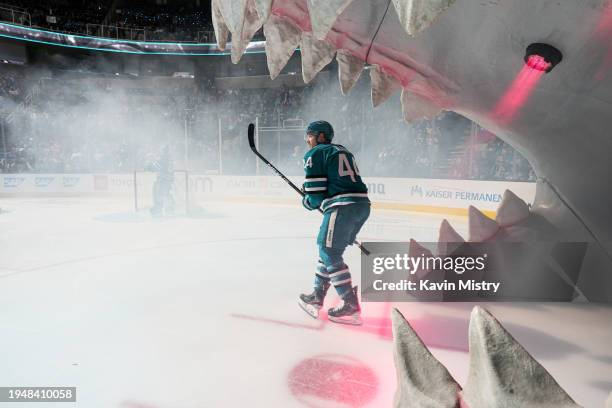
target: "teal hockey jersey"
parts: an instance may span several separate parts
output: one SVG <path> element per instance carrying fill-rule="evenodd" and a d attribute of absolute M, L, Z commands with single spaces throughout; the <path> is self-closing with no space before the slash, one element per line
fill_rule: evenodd
<path fill-rule="evenodd" d="M 353 155 L 344 146 L 333 144 L 319 144 L 304 154 L 303 164 L 306 176 L 303 186 L 303 190 L 306 195 L 303 202 L 305 207 L 312 210 L 318 208 L 325 211 L 333 207 L 355 203 L 369 203 L 367 188 L 361 178 Z"/>

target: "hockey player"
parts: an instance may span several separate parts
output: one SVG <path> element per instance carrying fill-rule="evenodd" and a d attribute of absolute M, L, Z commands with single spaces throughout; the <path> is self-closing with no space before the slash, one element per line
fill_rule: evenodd
<path fill-rule="evenodd" d="M 361 324 L 361 311 L 357 296 L 357 287 L 352 287 L 351 275 L 348 266 L 344 263 L 343 254 L 347 246 L 352 244 L 370 214 L 370 204 L 366 186 L 362 181 L 353 155 L 343 146 L 331 143 L 334 136 L 332 125 L 325 121 L 316 121 L 309 124 L 305 139 L 310 149 L 305 153 L 303 163 L 306 176 L 303 186 L 304 196 L 302 203 L 307 210 L 322 209 L 324 215 L 317 239 L 320 258 L 315 272 L 314 291 L 310 294 L 301 294 L 298 301 L 301 307 L 314 318 L 318 318 L 319 311 L 323 306 L 325 295 L 332 284 L 343 301 L 342 307 L 328 309 L 328 319 L 335 322 L 357 325 Z"/>

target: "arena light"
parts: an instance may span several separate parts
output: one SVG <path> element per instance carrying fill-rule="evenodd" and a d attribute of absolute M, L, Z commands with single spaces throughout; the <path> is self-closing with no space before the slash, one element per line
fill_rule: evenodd
<path fill-rule="evenodd" d="M 548 73 L 562 60 L 562 53 L 556 48 L 548 44 L 542 43 L 533 43 L 528 46 L 525 53 L 524 60 L 527 66 L 532 69 Z"/>
<path fill-rule="evenodd" d="M 550 45 L 542 43 L 533 43 L 527 47 L 524 58 L 525 64 L 497 103 L 492 113 L 495 121 L 501 124 L 506 124 L 511 122 L 516 116 L 521 109 L 528 101 L 540 81 L 544 75 L 552 70 L 562 59 L 561 51 Z"/>

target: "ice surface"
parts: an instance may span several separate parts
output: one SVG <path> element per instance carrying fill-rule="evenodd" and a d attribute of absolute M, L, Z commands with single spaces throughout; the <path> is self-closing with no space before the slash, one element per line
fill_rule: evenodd
<path fill-rule="evenodd" d="M 297 305 L 297 294 L 310 289 L 317 257 L 314 240 L 321 217 L 295 206 L 268 206 L 244 203 L 205 203 L 206 212 L 201 217 L 156 219 L 131 213 L 131 200 L 79 198 L 0 199 L 0 337 L 2 341 L 2 367 L 0 385 L 77 386 L 78 407 L 96 408 L 287 407 L 391 407 L 396 386 L 390 318 L 392 306 L 398 307 L 432 352 L 463 385 L 468 371 L 467 336 L 471 304 L 364 303 L 363 307 L 364 326 L 348 327 L 311 319 Z M 612 308 L 600 305 L 539 304 L 505 304 L 485 305 L 578 403 L 590 407 L 601 406 L 609 393 L 612 374 Z M 375 210 L 359 240 L 436 241 L 442 216 Z M 345 259 L 359 282 L 359 250 L 350 248 Z M 466 217 L 449 219 L 460 234 L 467 236 Z M 335 294 L 326 300 L 326 308 L 339 303 Z"/>

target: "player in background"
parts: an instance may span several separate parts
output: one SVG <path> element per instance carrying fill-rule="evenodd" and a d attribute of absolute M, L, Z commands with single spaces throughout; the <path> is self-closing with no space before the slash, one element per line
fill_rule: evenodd
<path fill-rule="evenodd" d="M 370 214 L 370 202 L 368 198 L 367 189 L 361 178 L 353 155 L 343 146 L 331 143 L 334 136 L 332 125 L 325 121 L 316 121 L 309 124 L 305 139 L 310 148 L 304 156 L 303 164 L 306 176 L 303 188 L 305 195 L 302 202 L 305 208 L 312 210 L 320 208 L 324 213 L 323 219 L 317 239 L 320 258 L 316 269 L 313 293 L 300 295 L 299 304 L 310 315 L 317 319 L 328 289 L 332 284 L 343 301 L 342 307 L 328 309 L 328 316 L 331 321 L 357 325 L 361 324 L 361 311 L 357 296 L 357 287 L 353 288 L 349 268 L 344 262 L 343 254 L 347 246 L 352 244 Z"/>
<path fill-rule="evenodd" d="M 159 158 L 148 166 L 148 170 L 158 173 L 153 186 L 153 206 L 151 209 L 152 216 L 158 216 L 172 214 L 174 210 L 174 200 L 171 193 L 172 185 L 174 181 L 173 164 L 170 154 L 170 148 L 167 144 L 163 148 Z"/>

